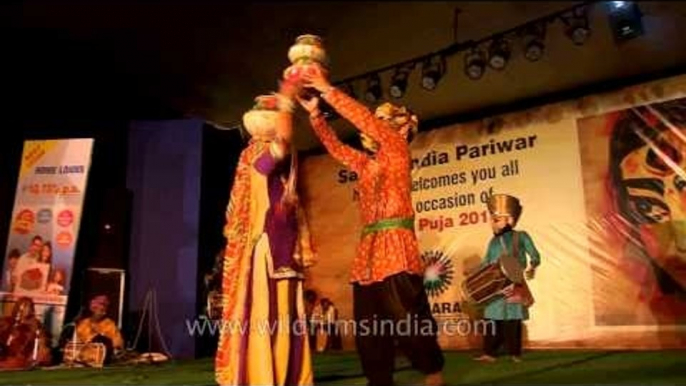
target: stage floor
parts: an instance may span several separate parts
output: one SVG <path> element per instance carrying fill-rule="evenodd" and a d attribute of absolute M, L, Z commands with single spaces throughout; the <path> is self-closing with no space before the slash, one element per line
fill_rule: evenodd
<path fill-rule="evenodd" d="M 524 362 L 515 364 L 504 358 L 493 364 L 474 363 L 471 359 L 472 353 L 462 352 L 446 352 L 445 378 L 449 385 L 468 384 L 585 384 L 686 385 L 686 351 L 616 352 L 538 351 L 525 354 Z M 39 370 L 23 372 L 0 372 L 0 384 L 61 385 L 213 385 L 213 361 L 209 358 L 196 360 L 177 361 L 159 365 L 141 365 L 134 367 L 112 367 L 101 369 L 69 369 Z M 366 380 L 362 376 L 357 356 L 353 353 L 318 354 L 314 360 L 317 385 L 364 385 Z M 404 360 L 399 360 L 396 381 L 398 385 L 421 384 L 422 376 L 411 370 Z"/>

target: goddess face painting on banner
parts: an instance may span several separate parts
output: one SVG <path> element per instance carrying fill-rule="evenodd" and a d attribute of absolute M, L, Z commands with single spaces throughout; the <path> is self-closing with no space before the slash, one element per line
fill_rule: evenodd
<path fill-rule="evenodd" d="M 593 229 L 592 237 L 599 236 L 605 239 L 599 244 L 592 243 L 594 251 L 600 258 L 593 261 L 608 263 L 596 266 L 594 295 L 608 299 L 606 291 L 616 292 L 618 286 L 634 286 L 634 291 L 620 291 L 625 297 L 613 304 L 606 301 L 595 301 L 595 325 L 663 325 L 686 324 L 686 98 L 628 109 L 579 121 L 579 133 L 582 152 L 587 208 Z M 606 143 L 606 150 L 592 155 L 598 143 Z M 605 178 L 594 181 L 594 174 L 601 173 L 601 168 L 605 169 Z"/>

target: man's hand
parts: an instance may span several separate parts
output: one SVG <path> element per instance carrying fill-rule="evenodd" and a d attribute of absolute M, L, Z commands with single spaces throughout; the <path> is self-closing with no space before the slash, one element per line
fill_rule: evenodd
<path fill-rule="evenodd" d="M 501 292 L 505 297 L 509 297 L 513 295 L 514 293 L 514 288 L 515 288 L 514 284 L 511 284 L 501 290 Z"/>
<path fill-rule="evenodd" d="M 299 90 L 298 86 L 292 82 L 287 80 L 285 80 L 280 83 L 279 91 L 279 95 L 280 94 L 287 98 L 291 99 L 295 97 Z"/>
<path fill-rule="evenodd" d="M 317 97 L 313 97 L 309 99 L 304 99 L 299 96 L 296 97 L 301 106 L 311 115 L 316 115 L 319 111 L 319 98 Z"/>
<path fill-rule="evenodd" d="M 326 71 L 318 64 L 309 64 L 303 71 L 301 77 L 304 87 L 314 88 L 321 93 L 326 91 L 332 86 L 327 78 Z"/>

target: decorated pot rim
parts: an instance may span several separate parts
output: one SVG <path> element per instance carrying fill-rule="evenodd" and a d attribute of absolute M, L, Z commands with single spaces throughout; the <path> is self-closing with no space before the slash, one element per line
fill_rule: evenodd
<path fill-rule="evenodd" d="M 276 95 L 272 94 L 268 94 L 266 95 L 262 95 L 255 97 L 254 102 L 254 106 L 253 104 L 252 110 L 263 111 L 278 111 L 278 99 Z"/>
<path fill-rule="evenodd" d="M 278 113 L 277 111 L 269 110 L 250 110 L 243 114 L 242 120 L 244 129 L 254 138 L 260 138 L 268 140 L 276 135 L 276 127 L 275 120 Z"/>
<path fill-rule="evenodd" d="M 328 67 L 328 62 L 327 57 L 323 60 L 310 56 L 301 56 L 295 59 L 294 60 L 293 65 L 299 65 L 318 64 L 322 65 L 324 67 Z"/>
<path fill-rule="evenodd" d="M 323 40 L 320 36 L 312 34 L 302 34 L 304 35 L 299 35 L 295 40 L 296 44 L 300 44 L 315 45 L 321 47 L 323 46 Z"/>

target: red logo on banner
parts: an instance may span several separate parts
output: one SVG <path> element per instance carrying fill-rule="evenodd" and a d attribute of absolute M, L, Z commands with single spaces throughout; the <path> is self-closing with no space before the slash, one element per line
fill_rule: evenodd
<path fill-rule="evenodd" d="M 35 222 L 35 216 L 32 210 L 24 209 L 17 214 L 14 225 L 13 230 L 15 233 L 24 234 L 28 234 L 32 229 Z"/>
<path fill-rule="evenodd" d="M 74 219 L 73 211 L 69 210 L 64 210 L 59 213 L 57 220 L 58 225 L 62 227 L 66 227 L 72 224 Z"/>
<path fill-rule="evenodd" d="M 56 239 L 56 243 L 60 246 L 65 248 L 70 246 L 71 245 L 73 241 L 73 237 L 71 233 L 67 232 L 61 232 L 57 235 Z"/>

